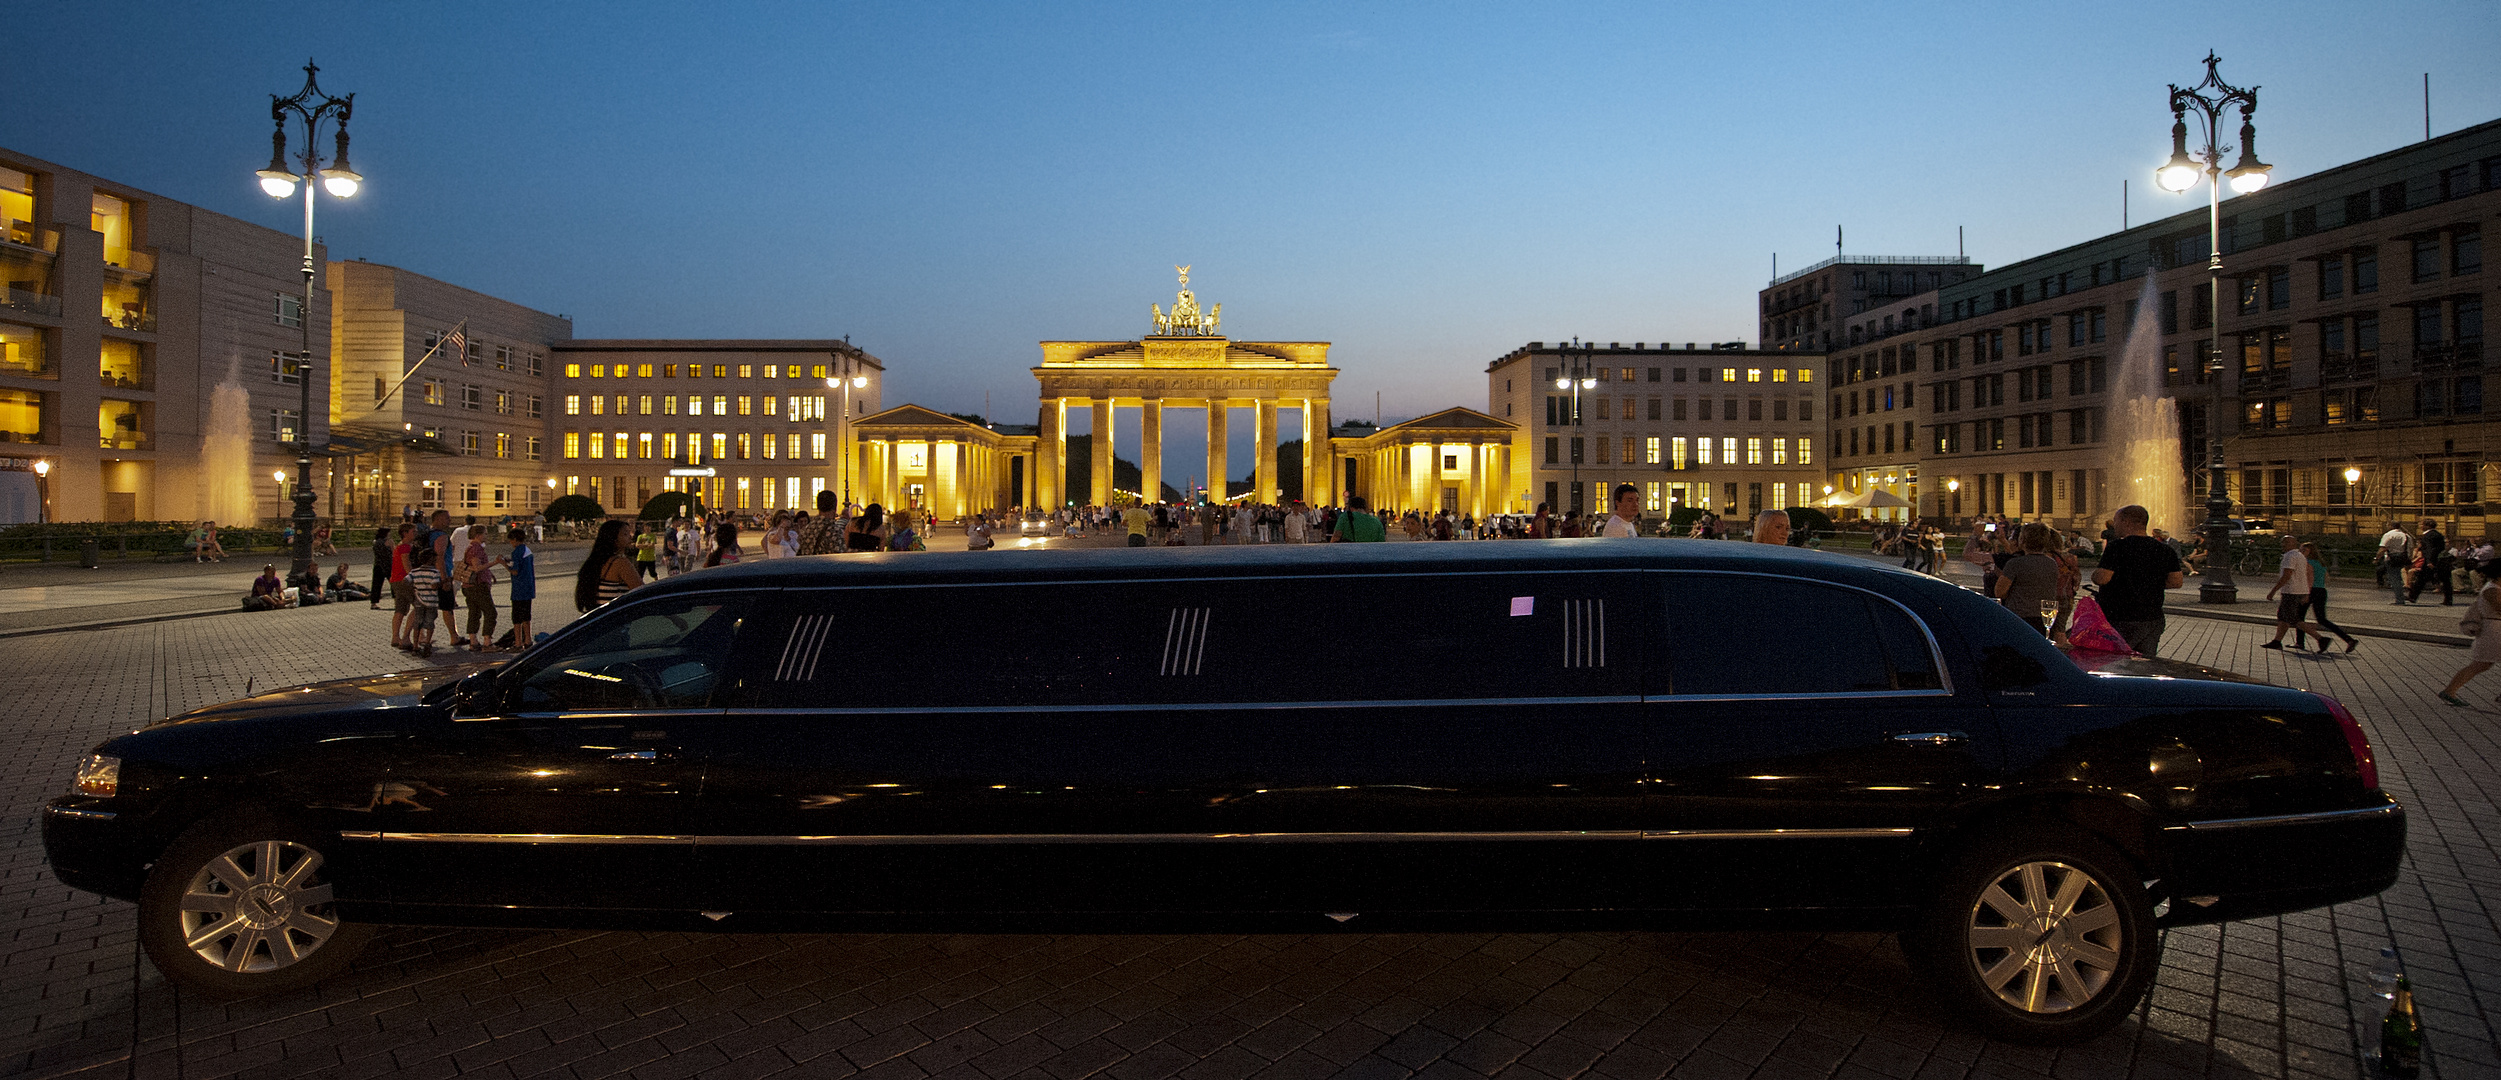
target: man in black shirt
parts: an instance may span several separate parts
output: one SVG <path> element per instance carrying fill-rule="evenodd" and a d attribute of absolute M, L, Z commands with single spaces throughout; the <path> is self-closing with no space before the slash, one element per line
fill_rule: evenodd
<path fill-rule="evenodd" d="M 2167 546 L 2146 535 L 2150 515 L 2144 507 L 2132 504 L 2118 509 L 2108 524 L 2117 537 L 2108 544 L 2092 576 L 2099 590 L 2095 598 L 2112 625 L 2139 654 L 2154 657 L 2164 628 L 2164 590 L 2184 584 L 2185 572 L 2179 557 Z"/>
<path fill-rule="evenodd" d="M 2418 602 L 2426 585 L 2437 584 L 2444 606 L 2452 606 L 2455 595 L 2450 575 L 2455 566 L 2455 557 L 2444 534 L 2439 531 L 2434 520 L 2422 520 L 2417 543 L 2425 567 L 2416 575 L 2406 596 L 2408 602 Z"/>

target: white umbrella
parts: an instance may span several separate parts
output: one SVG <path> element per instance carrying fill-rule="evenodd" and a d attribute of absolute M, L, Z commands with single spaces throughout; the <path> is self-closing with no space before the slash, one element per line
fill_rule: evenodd
<path fill-rule="evenodd" d="M 1880 488 L 1872 488 L 1854 497 L 1845 492 L 1838 492 L 1824 500 L 1821 505 L 1831 508 L 1854 508 L 1861 509 L 1911 506 L 1907 501 Z"/>

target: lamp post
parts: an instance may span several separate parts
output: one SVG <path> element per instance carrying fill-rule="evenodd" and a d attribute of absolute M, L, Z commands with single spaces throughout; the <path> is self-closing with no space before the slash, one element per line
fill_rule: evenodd
<path fill-rule="evenodd" d="M 2363 473 L 2358 468 L 2350 466 L 2343 470 L 2343 477 L 2347 482 L 2346 501 L 2348 508 L 2348 535 L 2355 535 L 2359 531 L 2356 519 L 2356 506 L 2359 494 L 2358 485 Z"/>
<path fill-rule="evenodd" d="M 824 382 L 829 389 L 839 389 L 841 393 L 840 409 L 835 426 L 837 483 L 842 492 L 841 509 L 846 514 L 851 503 L 851 442 L 845 433 L 851 406 L 851 391 L 855 388 L 865 388 L 869 379 L 854 368 L 849 373 L 827 378 Z M 838 359 L 838 371 L 850 362 Z"/>
<path fill-rule="evenodd" d="M 357 192 L 363 178 L 350 168 L 346 125 L 352 111 L 353 94 L 337 99 L 317 88 L 317 66 L 308 59 L 305 86 L 289 98 L 271 95 L 272 157 L 268 167 L 257 173 L 262 189 L 276 200 L 291 197 L 300 183 L 304 191 L 303 305 L 299 314 L 303 346 L 296 362 L 301 401 L 297 423 L 298 481 L 294 495 L 293 574 L 309 573 L 312 563 L 312 533 L 316 518 L 310 474 L 313 359 L 312 342 L 313 282 L 317 271 L 314 258 L 315 180 L 335 198 L 348 198 Z M 288 164 L 286 128 L 290 113 L 303 124 L 303 146 L 295 161 L 300 170 Z M 335 152 L 325 168 L 315 143 L 324 120 L 335 120 Z"/>
<path fill-rule="evenodd" d="M 47 459 L 38 459 L 32 467 L 38 478 L 38 523 L 48 522 L 48 474 L 53 464 Z"/>
<path fill-rule="evenodd" d="M 2214 406 L 2208 420 L 2209 490 L 2204 528 L 2209 556 L 2198 596 L 2203 603 L 2227 604 L 2236 602 L 2237 592 L 2227 557 L 2230 503 L 2219 422 L 2224 419 L 2220 227 L 2220 187 L 2227 179 L 2237 195 L 2263 189 L 2271 167 L 2259 161 L 2254 150 L 2254 115 L 2257 87 L 2237 88 L 2219 79 L 2219 58 L 2209 51 L 2205 81 L 2192 88 L 2170 87 L 2170 106 L 2175 120 L 2172 132 L 2173 154 L 2156 172 L 2158 185 L 2174 193 L 2186 193 L 2203 175 L 2209 188 L 2209 293 L 2213 349 Z M 2237 163 L 2226 173 L 2221 164 L 2226 148 L 2217 142 L 2223 112 L 2237 104 L 2241 118 Z M 2190 151 L 2188 113 L 2194 109 L 2203 137 L 2202 149 Z"/>
<path fill-rule="evenodd" d="M 1569 510 L 1580 511 L 1581 485 L 1578 471 L 1582 456 L 1579 429 L 1582 423 L 1581 402 L 1581 390 L 1594 388 L 1596 381 L 1582 366 L 1571 359 L 1571 348 L 1581 344 L 1576 337 L 1569 345 L 1559 348 L 1558 352 L 1565 365 L 1564 375 L 1556 381 L 1557 388 L 1569 390 L 1571 403 L 1567 424 L 1573 429 L 1569 439 L 1573 500 Z M 1584 363 L 1588 355 L 1585 347 L 1582 356 Z"/>

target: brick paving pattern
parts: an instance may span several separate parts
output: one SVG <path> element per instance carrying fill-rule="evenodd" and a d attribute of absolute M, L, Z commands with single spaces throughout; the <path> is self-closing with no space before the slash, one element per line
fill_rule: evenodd
<path fill-rule="evenodd" d="M 43 866 L 36 814 L 90 744 L 151 717 L 242 695 L 248 676 L 259 686 L 401 667 L 376 612 L 339 605 L 297 613 L 224 616 L 7 640 L 0 687 L 12 752 L 0 768 L 0 925 L 0 1076 L 122 1076 L 136 1024 L 142 1076 L 226 1076 L 576 1077 L 951 1076 L 980 1078 L 1317 1077 L 2362 1077 L 2377 1025 L 2363 972 L 2392 937 L 2403 948 L 2429 1022 L 2434 1077 L 2501 1076 L 2501 870 L 2493 788 L 2501 783 L 2501 706 L 2443 708 L 2431 694 L 2464 659 L 2456 648 L 2367 638 L 2359 652 L 2318 657 L 2260 651 L 2264 628 L 2175 616 L 2164 653 L 2333 694 L 2356 709 L 2380 753 L 2383 780 L 2411 809 L 2410 859 L 2402 881 L 2382 896 L 2322 911 L 2169 933 L 2161 979 L 2139 1016 L 2093 1044 L 2056 1050 L 1991 1043 L 1943 1018 L 1909 976 L 1891 937 L 1871 934 L 1715 934 L 1172 936 L 711 935 L 398 929 L 385 931 L 350 974 L 294 996 L 221 1004 L 174 993 L 143 965 L 134 984 L 133 907 L 61 887 Z M 2501 690 L 2496 676 L 2469 688 L 2478 703 Z"/>

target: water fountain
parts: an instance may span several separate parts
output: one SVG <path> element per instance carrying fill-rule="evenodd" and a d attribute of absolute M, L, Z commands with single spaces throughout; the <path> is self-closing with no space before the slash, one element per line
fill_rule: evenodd
<path fill-rule="evenodd" d="M 2111 400 L 2108 435 L 2113 459 L 2106 474 L 2111 505 L 2138 504 L 2147 509 L 2151 526 L 2178 538 L 2194 534 L 2196 521 L 2184 516 L 2187 479 L 2183 469 L 2179 413 L 2174 400 L 2166 396 L 2155 275 L 2148 271 L 2133 324 L 2128 327 Z"/>
<path fill-rule="evenodd" d="M 212 389 L 202 433 L 202 498 L 199 508 L 202 517 L 228 524 L 248 524 L 257 519 L 251 449 L 254 426 L 249 396 L 242 383 L 240 351 L 232 354 L 227 378 Z"/>

